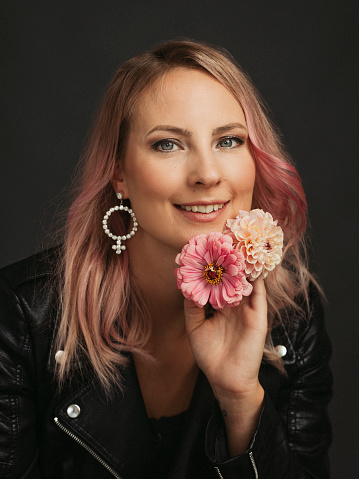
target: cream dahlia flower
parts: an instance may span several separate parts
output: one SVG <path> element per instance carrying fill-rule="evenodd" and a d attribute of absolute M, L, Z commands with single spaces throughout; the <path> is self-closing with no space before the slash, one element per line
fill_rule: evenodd
<path fill-rule="evenodd" d="M 243 255 L 245 259 L 245 272 L 248 279 L 253 280 L 259 278 L 266 278 L 269 272 L 275 268 L 281 261 L 283 245 L 283 233 L 282 229 L 273 218 L 271 214 L 260 209 L 254 209 L 249 212 L 240 210 L 238 216 L 234 219 L 228 219 L 226 223 L 227 228 L 224 232 L 231 234 L 237 243 L 236 247 Z"/>

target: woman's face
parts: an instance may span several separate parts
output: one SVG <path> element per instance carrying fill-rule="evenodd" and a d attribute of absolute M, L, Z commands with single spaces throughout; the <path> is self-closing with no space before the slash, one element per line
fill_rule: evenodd
<path fill-rule="evenodd" d="M 255 163 L 249 148 L 245 117 L 237 101 L 216 79 L 201 70 L 177 69 L 166 75 L 147 91 L 143 95 L 133 116 L 124 159 L 113 181 L 116 192 L 120 191 L 130 200 L 139 224 L 138 232 L 131 241 L 154 248 L 170 248 L 176 254 L 193 235 L 223 230 L 226 219 L 235 217 L 239 209 L 250 210 L 255 179 Z"/>

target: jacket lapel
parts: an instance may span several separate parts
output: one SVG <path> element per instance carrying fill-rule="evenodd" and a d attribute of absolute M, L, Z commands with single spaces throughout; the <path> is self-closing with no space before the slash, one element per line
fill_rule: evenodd
<path fill-rule="evenodd" d="M 117 389 L 108 397 L 98 383 L 93 383 L 79 389 L 69 395 L 56 407 L 55 412 L 61 425 L 79 439 L 92 451 L 122 477 L 128 477 L 128 471 L 138 470 L 139 477 L 145 477 L 149 469 L 143 470 L 154 455 L 152 435 L 133 363 L 131 358 L 127 366 L 122 373 L 123 392 Z M 74 411 L 68 408 L 74 405 L 78 406 L 75 415 L 80 411 L 76 417 L 70 417 L 68 412 Z"/>

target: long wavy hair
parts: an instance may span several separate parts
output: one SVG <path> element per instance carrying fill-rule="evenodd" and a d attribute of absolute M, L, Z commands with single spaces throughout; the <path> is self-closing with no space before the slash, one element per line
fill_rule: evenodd
<path fill-rule="evenodd" d="M 74 364 L 88 364 L 108 391 L 114 381 L 119 382 L 121 368 L 125 365 L 128 351 L 146 355 L 145 346 L 150 334 L 150 323 L 144 300 L 129 273 L 129 260 L 126 252 L 116 256 L 102 228 L 103 215 L 117 201 L 111 183 L 117 163 L 123 157 L 134 111 L 144 92 L 167 73 L 177 68 L 198 69 L 209 73 L 228 89 L 243 109 L 248 128 L 250 145 L 256 166 L 256 176 L 252 208 L 260 208 L 271 213 L 284 230 L 285 245 L 282 263 L 266 279 L 269 331 L 274 324 L 288 320 L 289 315 L 283 312 L 294 309 L 301 312 L 295 298 L 301 295 L 307 299 L 309 275 L 307 267 L 304 233 L 306 225 L 306 202 L 300 179 L 281 142 L 279 134 L 268 118 L 259 95 L 246 75 L 227 52 L 218 48 L 194 41 L 168 41 L 125 62 L 116 73 L 104 98 L 82 159 L 82 167 L 77 196 L 69 211 L 61 265 L 62 291 L 62 316 L 57 335 L 57 347 L 66 351 L 63 360 L 58 366 L 57 374 L 60 384 L 71 374 Z M 269 332 L 264 353 L 264 359 L 283 371 L 283 364 L 274 350 Z M 128 227 L 126 214 L 111 218 L 111 230 L 125 235 Z"/>

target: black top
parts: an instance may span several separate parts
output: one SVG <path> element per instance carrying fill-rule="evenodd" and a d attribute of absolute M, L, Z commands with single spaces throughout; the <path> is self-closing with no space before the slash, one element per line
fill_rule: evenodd
<path fill-rule="evenodd" d="M 160 479 L 167 479 L 172 464 L 174 464 L 181 441 L 182 436 L 184 429 L 187 412 L 186 411 L 171 417 L 162 417 L 158 420 L 154 418 L 149 418 L 154 444 L 155 444 L 156 454 L 153 458 L 153 464 L 151 465 L 153 470 L 153 477 Z"/>

